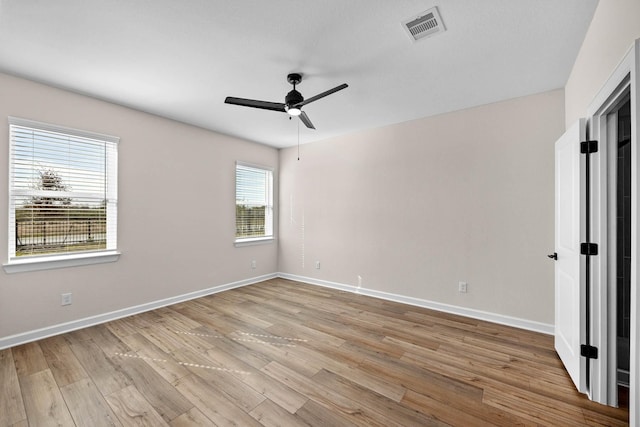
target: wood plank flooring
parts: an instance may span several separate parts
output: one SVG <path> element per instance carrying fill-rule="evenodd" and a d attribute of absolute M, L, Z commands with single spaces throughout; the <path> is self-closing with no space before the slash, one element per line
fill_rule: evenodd
<path fill-rule="evenodd" d="M 280 279 L 274 279 L 28 344 L 0 351 L 0 426 L 308 426 L 627 426 L 628 410 L 598 405 L 576 392 L 553 349 L 553 337 L 372 298 Z"/>

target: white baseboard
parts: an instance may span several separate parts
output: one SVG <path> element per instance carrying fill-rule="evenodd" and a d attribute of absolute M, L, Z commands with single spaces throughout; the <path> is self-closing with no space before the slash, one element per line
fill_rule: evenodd
<path fill-rule="evenodd" d="M 217 286 L 185 294 L 131 307 L 56 325 L 26 332 L 6 337 L 0 338 L 0 350 L 22 344 L 88 327 L 159 308 L 186 301 L 224 291 L 260 282 L 266 280 L 278 277 L 275 273 L 265 275 Z"/>
<path fill-rule="evenodd" d="M 554 333 L 554 326 L 538 322 L 472 309 L 410 297 L 333 282 L 285 273 L 273 273 L 196 291 L 131 307 L 56 325 L 26 332 L 6 337 L 0 338 L 0 350 L 22 344 L 88 327 L 178 303 L 236 288 L 253 284 L 278 277 L 301 282 L 369 296 L 449 313 L 551 335 Z"/>
<path fill-rule="evenodd" d="M 333 282 L 285 273 L 278 273 L 277 277 L 306 283 L 340 290 L 407 304 L 434 310 L 504 325 L 546 334 L 549 335 L 554 335 L 554 325 L 488 312 L 451 305 L 427 300 L 384 292 Z"/>

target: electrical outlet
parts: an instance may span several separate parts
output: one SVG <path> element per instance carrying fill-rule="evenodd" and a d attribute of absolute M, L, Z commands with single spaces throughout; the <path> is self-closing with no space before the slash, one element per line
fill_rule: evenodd
<path fill-rule="evenodd" d="M 357 277 L 358 281 L 358 283 L 357 287 L 360 288 L 361 288 L 362 284 L 362 278 L 359 274 Z"/>
<path fill-rule="evenodd" d="M 257 263 L 256 260 L 252 260 L 251 263 L 251 268 L 254 269 L 257 267 Z"/>
<path fill-rule="evenodd" d="M 320 269 L 320 261 L 316 261 L 315 263 L 315 267 L 316 269 Z"/>
<path fill-rule="evenodd" d="M 61 306 L 71 305 L 72 303 L 72 293 L 65 293 L 61 294 Z"/>
<path fill-rule="evenodd" d="M 465 282 L 459 282 L 458 287 L 459 293 L 467 293 L 468 287 L 467 283 Z"/>

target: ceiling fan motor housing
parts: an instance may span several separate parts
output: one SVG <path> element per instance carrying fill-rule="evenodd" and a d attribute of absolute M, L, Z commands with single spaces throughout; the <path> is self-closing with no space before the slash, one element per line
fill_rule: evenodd
<path fill-rule="evenodd" d="M 294 89 L 287 94 L 285 98 L 285 103 L 287 107 L 293 106 L 300 103 L 304 101 L 304 99 L 300 92 Z"/>

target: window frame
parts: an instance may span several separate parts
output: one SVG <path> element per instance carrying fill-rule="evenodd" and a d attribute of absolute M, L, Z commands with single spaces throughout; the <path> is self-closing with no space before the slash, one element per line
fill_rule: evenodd
<path fill-rule="evenodd" d="M 120 138 L 113 136 L 46 123 L 8 116 L 9 128 L 9 153 L 8 157 L 9 169 L 8 192 L 8 244 L 7 261 L 3 266 L 6 273 L 14 273 L 86 265 L 113 262 L 118 260 L 120 253 L 117 248 L 117 225 L 118 151 Z M 67 253 L 53 253 L 38 255 L 16 256 L 15 235 L 15 229 L 16 221 L 14 196 L 16 192 L 13 187 L 14 159 L 12 152 L 14 148 L 14 142 L 13 135 L 14 127 L 29 128 L 35 131 L 52 132 L 58 133 L 72 137 L 96 140 L 108 144 L 112 147 L 113 152 L 109 154 L 109 163 L 105 171 L 109 184 L 108 197 L 109 201 L 106 212 L 107 218 L 107 247 L 104 249 L 80 251 Z"/>
<path fill-rule="evenodd" d="M 266 172 L 268 173 L 267 180 L 267 188 L 265 189 L 266 197 L 265 222 L 265 236 L 243 237 L 237 237 L 237 212 L 234 216 L 235 229 L 234 236 L 234 245 L 237 247 L 269 243 L 275 240 L 275 235 L 274 198 L 274 168 L 267 166 L 240 161 L 236 161 L 234 169 L 234 196 L 237 197 L 238 187 L 238 182 L 237 177 L 238 167 L 248 168 Z M 236 209 L 237 203 L 237 198 L 234 204 L 234 209 Z"/>

